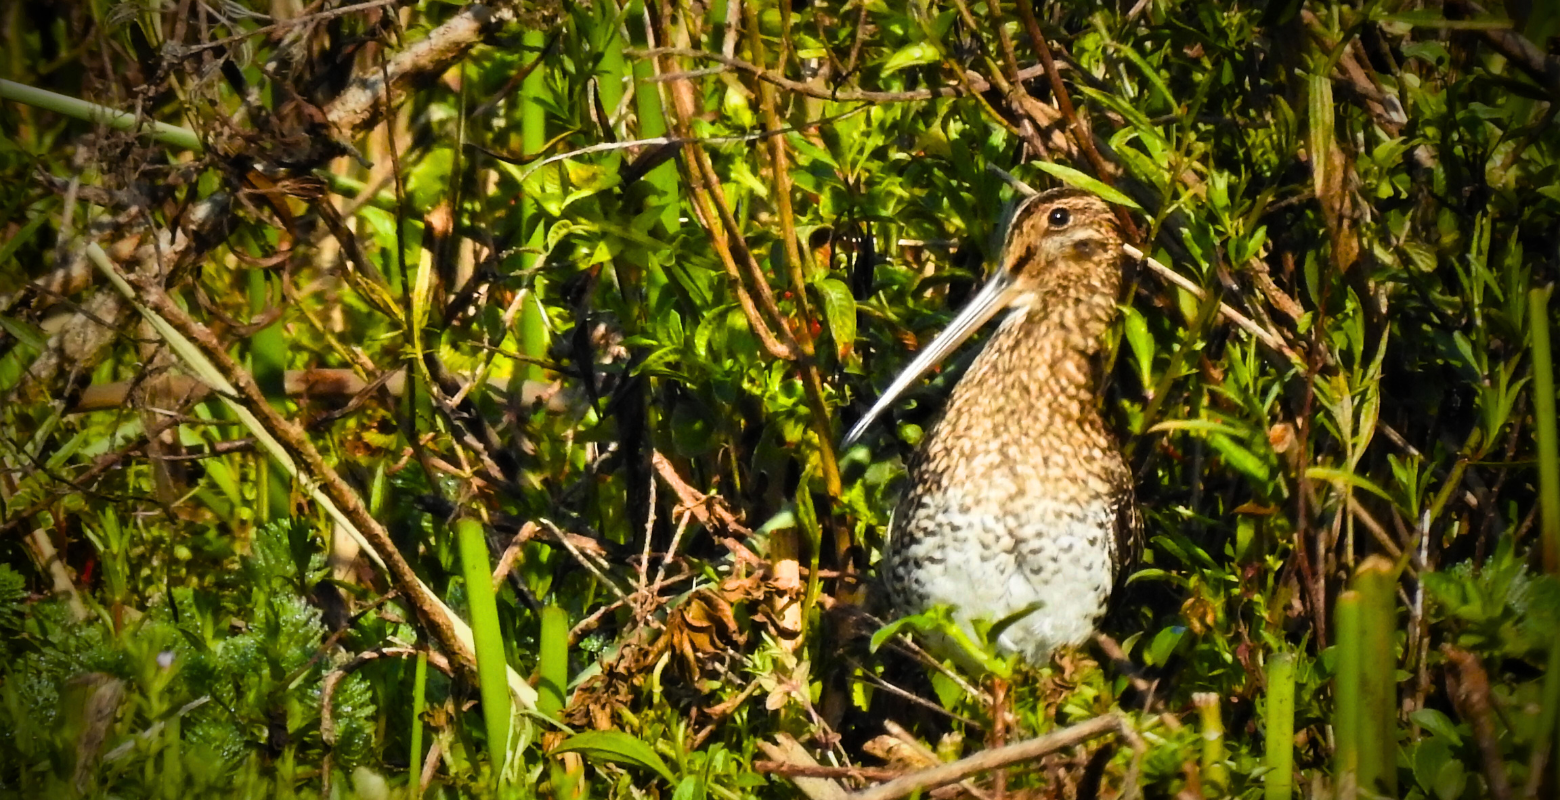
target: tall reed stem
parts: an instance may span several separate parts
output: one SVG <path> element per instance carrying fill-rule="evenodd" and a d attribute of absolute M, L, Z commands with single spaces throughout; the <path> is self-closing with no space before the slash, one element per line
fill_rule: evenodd
<path fill-rule="evenodd" d="M 1556 398 L 1548 314 L 1549 288 L 1531 290 L 1529 296 L 1533 374 L 1534 411 L 1538 450 L 1538 461 L 1544 569 L 1552 575 L 1560 573 L 1560 445 L 1557 441 Z"/>
<path fill-rule="evenodd" d="M 1224 762 L 1226 757 L 1225 732 L 1218 694 L 1210 692 L 1199 692 L 1193 694 L 1192 701 L 1198 712 L 1202 735 L 1201 774 L 1205 793 L 1209 796 L 1222 796 L 1228 784 L 1228 777 Z"/>
<path fill-rule="evenodd" d="M 1356 572 L 1354 584 L 1360 596 L 1361 646 L 1358 786 L 1363 789 L 1396 798 L 1397 742 L 1395 629 L 1395 600 L 1396 572 L 1392 561 L 1374 554 L 1363 561 Z"/>
<path fill-rule="evenodd" d="M 1359 783 L 1360 750 L 1359 743 L 1360 734 L 1361 634 L 1361 599 L 1358 591 L 1348 590 L 1339 595 L 1334 612 L 1336 645 L 1336 664 L 1333 684 L 1334 714 L 1333 718 L 1335 796 L 1340 800 L 1355 800 Z"/>
<path fill-rule="evenodd" d="M 1560 444 L 1557 440 L 1556 392 L 1554 382 L 1548 304 L 1551 287 L 1529 291 L 1535 427 L 1537 438 L 1542 547 L 1545 570 L 1551 575 L 1560 575 Z M 1542 689 L 1539 736 L 1535 746 L 1545 749 L 1555 769 L 1555 786 L 1560 786 L 1560 639 L 1552 645 Z M 1542 779 L 1536 773 L 1530 782 L 1536 789 Z M 1535 767 L 1542 764 L 1542 758 L 1535 758 Z"/>
<path fill-rule="evenodd" d="M 1264 800 L 1291 800 L 1293 793 L 1294 714 L 1295 692 L 1294 680 L 1295 662 L 1294 656 L 1288 653 L 1277 653 L 1267 662 L 1267 700 L 1265 720 L 1265 755 L 1267 771 L 1264 777 Z"/>

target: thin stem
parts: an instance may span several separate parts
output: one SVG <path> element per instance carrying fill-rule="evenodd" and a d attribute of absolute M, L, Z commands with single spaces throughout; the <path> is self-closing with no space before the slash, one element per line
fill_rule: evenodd
<path fill-rule="evenodd" d="M 852 800 L 893 800 L 961 780 L 970 775 L 1037 758 L 1042 755 L 1079 744 L 1099 736 L 1121 729 L 1121 717 L 1116 714 L 1108 714 L 1043 736 L 999 748 L 986 750 L 958 761 L 919 771 L 851 795 Z"/>
<path fill-rule="evenodd" d="M 751 258 L 737 235 L 737 230 L 720 190 L 719 178 L 708 164 L 708 154 L 696 144 L 684 144 L 685 161 L 689 173 L 695 213 L 706 230 L 736 294 L 740 306 L 754 333 L 772 356 L 784 360 L 796 360 L 798 347 L 781 319 L 761 274 L 757 276 L 760 280 L 750 289 L 733 250 L 733 241 Z M 696 110 L 691 90 L 685 81 L 670 84 L 679 138 L 690 139 L 691 120 Z M 772 320 L 783 336 L 777 338 L 771 327 Z"/>
<path fill-rule="evenodd" d="M 418 800 L 421 796 L 421 788 L 418 768 L 422 761 L 422 749 L 423 729 L 421 717 L 426 703 L 426 683 L 428 659 L 428 652 L 424 649 L 419 649 L 415 667 L 411 724 L 408 790 L 412 800 Z"/>
<path fill-rule="evenodd" d="M 1062 81 L 1047 40 L 1039 26 L 1030 0 L 1017 0 L 1017 7 L 1026 29 L 1034 44 L 1051 86 L 1057 106 L 1071 128 L 1078 145 L 1085 153 L 1099 178 L 1108 184 L 1112 183 L 1111 171 L 1107 163 L 1095 147 L 1092 136 L 1078 114 Z M 1134 241 L 1141 241 L 1141 234 L 1135 223 L 1125 211 L 1118 209 L 1118 217 L 1128 238 Z"/>
<path fill-rule="evenodd" d="M 801 371 L 811 413 L 825 483 L 831 498 L 840 498 L 842 485 L 832 441 L 831 415 L 824 400 L 821 375 L 815 363 L 816 354 L 811 328 L 814 317 L 807 292 L 802 249 L 799 245 L 791 199 L 791 181 L 785 137 L 777 136 L 768 139 L 776 205 L 781 225 L 790 281 L 801 319 L 793 331 L 801 353 Z M 749 34 L 751 57 L 760 68 L 764 67 L 766 56 L 763 47 L 756 4 L 747 2 L 744 6 Z M 777 109 L 774 88 L 769 84 L 760 82 L 759 91 L 761 109 L 767 129 L 778 130 L 783 126 Z M 842 554 L 848 547 L 842 546 L 838 548 Z"/>
<path fill-rule="evenodd" d="M 198 134 L 187 128 L 145 119 L 137 115 L 8 80 L 0 80 L 0 99 L 6 99 L 41 108 L 73 118 L 102 125 L 121 131 L 137 131 L 145 129 L 156 142 L 199 152 L 204 149 Z"/>

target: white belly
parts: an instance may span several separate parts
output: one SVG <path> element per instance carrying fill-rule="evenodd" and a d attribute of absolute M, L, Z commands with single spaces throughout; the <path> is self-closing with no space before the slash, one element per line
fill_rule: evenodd
<path fill-rule="evenodd" d="M 948 605 L 967 630 L 974 619 L 993 624 L 1027 608 L 1033 609 L 1007 627 L 996 641 L 1000 648 L 1039 663 L 1059 646 L 1080 644 L 1088 638 L 1104 610 L 1114 578 L 1112 569 L 1116 512 L 1105 500 L 1075 505 L 1028 497 L 1013 508 L 971 508 L 966 499 L 944 492 L 907 499 L 893 525 L 885 557 L 885 570 L 895 605 L 904 613 L 917 613 L 938 604 Z"/>

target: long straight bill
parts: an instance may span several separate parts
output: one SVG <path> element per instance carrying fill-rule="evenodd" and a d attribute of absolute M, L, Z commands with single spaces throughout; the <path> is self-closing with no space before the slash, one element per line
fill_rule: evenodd
<path fill-rule="evenodd" d="M 1014 284 L 1009 270 L 999 268 L 989 281 L 943 332 L 902 371 L 869 411 L 856 424 L 842 441 L 845 446 L 853 444 L 879 415 L 892 405 L 899 395 L 926 372 L 941 362 L 1010 301 L 1009 292 Z"/>

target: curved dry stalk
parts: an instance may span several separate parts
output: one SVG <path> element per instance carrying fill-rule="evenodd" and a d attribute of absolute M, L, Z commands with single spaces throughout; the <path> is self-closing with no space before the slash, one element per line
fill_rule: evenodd
<path fill-rule="evenodd" d="M 1306 367 L 1304 362 L 1278 335 L 1264 329 L 1248 317 L 1224 303 L 1220 302 L 1218 307 L 1219 313 L 1232 323 L 1249 333 L 1270 348 L 1282 355 L 1302 370 Z M 1154 272 L 1176 286 L 1185 290 L 1201 301 L 1206 299 L 1206 292 L 1191 281 L 1145 253 L 1133 245 L 1124 245 L 1123 250 L 1130 256 L 1143 262 Z"/>
<path fill-rule="evenodd" d="M 1112 713 L 1038 737 L 1003 747 L 986 750 L 960 760 L 919 771 L 850 795 L 850 800 L 894 800 L 961 780 L 971 775 L 1029 760 L 1068 747 L 1080 744 L 1107 733 L 1122 731 L 1123 720 L 1118 714 Z"/>

